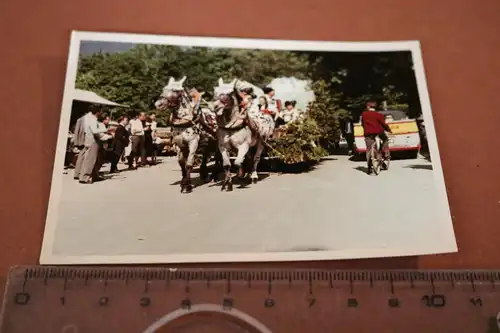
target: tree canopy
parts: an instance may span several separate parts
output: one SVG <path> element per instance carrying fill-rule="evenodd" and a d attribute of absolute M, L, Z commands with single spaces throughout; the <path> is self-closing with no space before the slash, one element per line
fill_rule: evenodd
<path fill-rule="evenodd" d="M 118 103 L 130 105 L 134 109 L 138 111 L 149 111 L 154 109 L 154 103 L 171 76 L 178 79 L 187 75 L 185 87 L 195 87 L 211 95 L 217 80 L 221 77 L 228 82 L 234 78 L 239 78 L 257 85 L 269 83 L 273 78 L 280 76 L 293 76 L 306 79 L 309 67 L 308 57 L 289 52 L 231 49 L 216 49 L 196 47 L 185 47 L 154 45 L 139 45 L 127 51 L 112 53 L 97 53 L 80 57 L 78 73 L 76 83 L 77 88 L 91 90 L 102 96 Z"/>
<path fill-rule="evenodd" d="M 342 120 L 351 119 L 357 122 L 367 100 L 373 100 L 390 109 L 404 110 L 412 119 L 421 114 L 420 104 L 412 61 L 411 52 L 313 52 L 192 47 L 140 44 L 126 48 L 114 44 L 112 52 L 103 52 L 103 43 L 99 51 L 80 56 L 76 84 L 77 88 L 89 90 L 118 103 L 130 105 L 133 111 L 154 111 L 154 103 L 171 76 L 177 79 L 186 76 L 185 86 L 204 91 L 209 99 L 219 78 L 223 78 L 225 82 L 238 78 L 259 86 L 268 84 L 274 79 L 280 77 L 292 77 L 309 80 L 316 99 L 309 106 L 307 112 L 308 118 L 302 125 L 296 124 L 286 129 L 297 138 L 281 137 L 271 143 L 277 149 L 287 147 L 289 153 L 285 159 L 292 161 L 316 160 L 325 154 L 322 148 L 309 144 L 316 141 L 325 147 L 339 140 L 341 132 L 340 125 Z M 165 125 L 169 115 L 158 113 L 157 118 L 160 126 Z M 128 110 L 116 108 L 113 114 L 114 119 Z"/>
<path fill-rule="evenodd" d="M 312 88 L 318 95 L 331 94 L 327 103 L 329 112 L 346 109 L 355 119 L 368 99 L 384 102 L 390 107 L 407 110 L 413 118 L 420 114 L 420 105 L 410 52 L 356 52 L 294 52 L 288 51 L 211 48 L 140 44 L 126 51 L 110 53 L 101 52 L 80 56 L 76 87 L 93 91 L 102 96 L 118 103 L 130 105 L 135 111 L 153 111 L 154 103 L 170 76 L 178 78 L 187 75 L 186 86 L 205 91 L 209 96 L 220 76 L 226 81 L 239 78 L 257 85 L 267 84 L 276 77 L 293 77 L 313 80 Z M 115 115 L 119 115 L 124 110 L 118 110 Z"/>

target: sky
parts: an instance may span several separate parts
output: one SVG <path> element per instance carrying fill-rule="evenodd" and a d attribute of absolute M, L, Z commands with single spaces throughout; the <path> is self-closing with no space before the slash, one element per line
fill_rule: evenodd
<path fill-rule="evenodd" d="M 104 52 L 109 52 L 109 53 L 126 51 L 132 48 L 138 44 L 132 43 L 110 42 L 88 41 L 81 41 L 80 48 L 80 55 L 88 55 L 93 53 Z"/>

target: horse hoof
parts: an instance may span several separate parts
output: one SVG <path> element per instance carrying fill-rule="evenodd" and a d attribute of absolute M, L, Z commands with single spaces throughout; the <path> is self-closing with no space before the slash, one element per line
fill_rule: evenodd
<path fill-rule="evenodd" d="M 192 193 L 193 189 L 194 188 L 190 185 L 188 186 L 186 186 L 184 194 L 185 193 Z"/>
<path fill-rule="evenodd" d="M 257 178 L 252 178 L 252 184 L 257 184 L 258 180 Z"/>
<path fill-rule="evenodd" d="M 233 184 L 231 183 L 227 185 L 227 187 L 226 191 L 229 192 L 233 191 Z"/>

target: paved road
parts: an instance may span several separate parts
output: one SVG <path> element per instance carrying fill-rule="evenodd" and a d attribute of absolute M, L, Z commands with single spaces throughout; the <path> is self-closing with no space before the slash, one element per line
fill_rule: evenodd
<path fill-rule="evenodd" d="M 180 194 L 177 182 L 181 174 L 174 158 L 165 158 L 160 166 L 123 173 L 111 179 L 88 186 L 72 181 L 72 172 L 64 175 L 63 195 L 53 250 L 54 255 L 78 255 L 177 254 L 321 250 L 370 249 L 392 248 L 397 252 L 410 247 L 416 251 L 433 251 L 448 229 L 441 227 L 439 213 L 435 207 L 437 200 L 431 164 L 423 159 L 392 161 L 391 169 L 376 176 L 368 176 L 364 170 L 365 162 L 352 162 L 345 156 L 332 156 L 313 171 L 303 174 L 273 174 L 254 185 L 241 189 L 237 187 L 231 193 L 221 192 L 218 186 L 203 185 L 190 194 Z"/>

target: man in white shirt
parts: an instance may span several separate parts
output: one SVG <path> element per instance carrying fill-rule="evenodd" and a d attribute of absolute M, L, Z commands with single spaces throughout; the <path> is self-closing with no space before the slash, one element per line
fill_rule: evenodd
<path fill-rule="evenodd" d="M 156 117 L 155 113 L 153 113 L 150 115 L 151 123 L 151 127 L 153 134 L 153 140 L 155 137 L 157 126 Z"/>
<path fill-rule="evenodd" d="M 98 121 L 98 127 L 99 131 L 105 130 L 108 131 L 104 133 L 100 132 L 96 137 L 96 141 L 99 146 L 99 150 L 94 170 L 92 179 L 95 181 L 103 180 L 99 173 L 102 166 L 106 159 L 107 151 L 107 144 L 108 140 L 112 139 L 114 135 L 107 134 L 111 131 L 106 129 L 109 123 L 110 119 L 109 114 L 104 113 L 99 116 Z"/>
<path fill-rule="evenodd" d="M 96 164 L 99 152 L 99 145 L 97 141 L 100 135 L 107 132 L 107 128 L 99 128 L 97 117 L 101 114 L 101 110 L 99 106 L 92 106 L 89 113 L 84 116 L 83 123 L 85 135 L 82 157 L 82 164 L 79 176 L 79 182 L 83 184 L 91 184 L 93 172 Z"/>
<path fill-rule="evenodd" d="M 146 166 L 146 157 L 145 142 L 143 120 L 144 122 L 146 117 L 144 112 L 140 112 L 137 117 L 130 121 L 130 139 L 132 147 L 132 151 L 128 158 L 128 164 L 130 169 L 132 169 L 134 160 L 135 160 L 137 166 L 139 156 L 141 157 L 141 161 L 139 166 Z"/>
<path fill-rule="evenodd" d="M 150 124 L 152 140 L 153 144 L 152 161 L 153 164 L 156 164 L 156 157 L 158 152 L 159 146 L 157 143 L 158 136 L 157 135 L 157 126 L 156 115 L 157 114 L 153 113 L 149 115 L 150 120 Z"/>
<path fill-rule="evenodd" d="M 74 148 L 72 149 L 77 149 L 78 153 L 75 165 L 74 172 L 74 176 L 73 176 L 75 180 L 79 180 L 82 165 L 83 161 L 83 148 L 85 139 L 84 124 L 84 120 L 87 114 L 82 115 L 76 122 L 74 131 L 74 135 L 72 139 L 72 144 L 73 142 Z"/>

